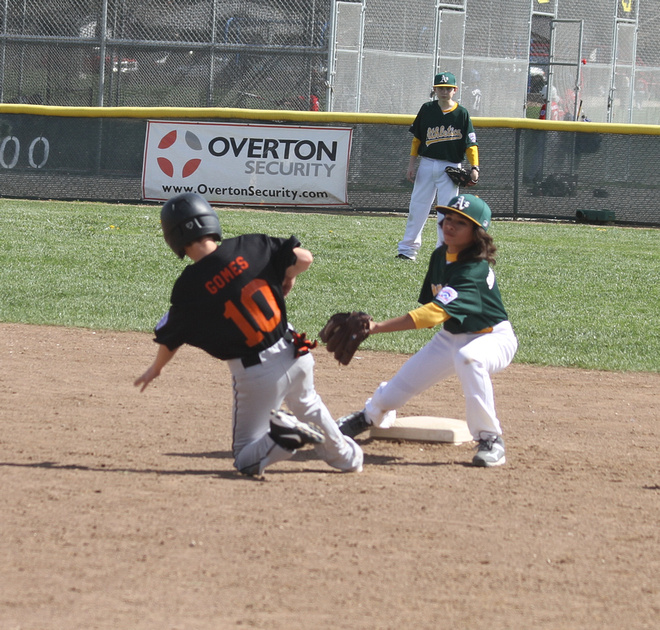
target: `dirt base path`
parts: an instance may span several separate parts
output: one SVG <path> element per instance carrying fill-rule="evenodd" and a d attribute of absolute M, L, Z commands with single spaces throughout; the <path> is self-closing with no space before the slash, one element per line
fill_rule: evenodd
<path fill-rule="evenodd" d="M 367 458 L 363 474 L 335 473 L 308 450 L 269 470 L 261 482 L 234 473 L 230 451 L 230 382 L 227 367 L 194 349 L 184 347 L 164 373 L 142 396 L 131 384 L 152 360 L 156 349 L 150 335 L 0 324 L 0 477 L 2 497 L 0 524 L 0 626 L 3 630 L 198 629 L 250 628 L 280 630 L 338 629 L 539 628 L 656 628 L 660 617 L 660 433 L 658 398 L 660 374 L 626 374 L 514 365 L 494 379 L 498 410 L 505 432 L 508 464 L 496 470 L 469 467 L 473 447 L 361 440 Z M 349 367 L 339 367 L 323 348 L 315 349 L 317 389 L 336 416 L 360 408 L 375 387 L 398 369 L 405 357 L 364 351 Z M 463 400 L 457 380 L 450 380 L 415 400 L 401 414 L 463 417 Z"/>

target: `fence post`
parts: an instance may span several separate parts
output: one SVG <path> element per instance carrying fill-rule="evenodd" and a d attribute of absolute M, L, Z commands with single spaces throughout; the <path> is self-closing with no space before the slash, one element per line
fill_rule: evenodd
<path fill-rule="evenodd" d="M 518 210 L 519 184 L 520 168 L 520 147 L 521 129 L 515 129 L 514 154 L 514 173 L 513 196 L 513 218 L 517 220 Z"/>
<path fill-rule="evenodd" d="M 99 91 L 98 98 L 98 106 L 103 108 L 104 102 L 105 78 L 105 66 L 107 30 L 108 6 L 108 0 L 103 0 L 101 14 L 99 57 L 99 78 L 98 87 Z"/>

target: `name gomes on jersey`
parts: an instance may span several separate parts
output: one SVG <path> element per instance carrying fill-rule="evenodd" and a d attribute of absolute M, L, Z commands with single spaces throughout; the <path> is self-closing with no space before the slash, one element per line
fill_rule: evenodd
<path fill-rule="evenodd" d="M 455 128 L 451 125 L 447 127 L 443 126 L 431 128 L 427 128 L 426 139 L 426 147 L 436 143 L 449 141 L 460 140 L 463 138 L 462 130 Z"/>
<path fill-rule="evenodd" d="M 239 256 L 232 261 L 210 280 L 205 283 L 204 285 L 207 291 L 213 295 L 217 294 L 219 290 L 223 288 L 232 280 L 249 268 L 249 263 L 241 256 Z"/>

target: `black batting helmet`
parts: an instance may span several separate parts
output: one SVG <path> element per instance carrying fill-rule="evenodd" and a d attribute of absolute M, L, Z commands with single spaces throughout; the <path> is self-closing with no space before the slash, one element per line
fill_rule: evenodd
<path fill-rule="evenodd" d="M 206 235 L 214 236 L 217 241 L 222 241 L 221 225 L 216 213 L 206 199 L 195 193 L 184 193 L 169 199 L 163 206 L 161 210 L 161 224 L 165 241 L 179 258 L 184 258 L 186 245 Z"/>

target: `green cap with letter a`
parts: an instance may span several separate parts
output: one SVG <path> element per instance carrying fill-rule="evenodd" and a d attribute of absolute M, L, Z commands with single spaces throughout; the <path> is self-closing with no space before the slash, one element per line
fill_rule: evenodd
<path fill-rule="evenodd" d="M 435 206 L 437 210 L 452 211 L 462 215 L 475 223 L 487 231 L 491 221 L 492 213 L 485 201 L 474 195 L 466 194 L 453 197 L 446 206 L 442 205 Z"/>
<path fill-rule="evenodd" d="M 447 72 L 441 72 L 435 75 L 433 87 L 450 87 L 457 88 L 456 79 L 453 73 Z"/>

